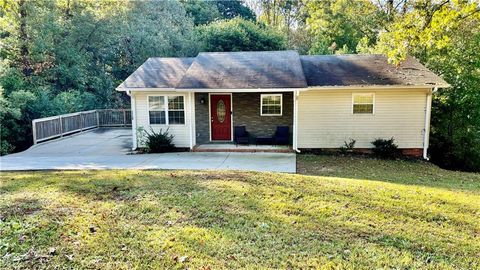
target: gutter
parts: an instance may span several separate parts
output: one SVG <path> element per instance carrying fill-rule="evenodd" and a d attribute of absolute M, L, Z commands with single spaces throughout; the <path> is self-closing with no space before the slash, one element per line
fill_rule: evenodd
<path fill-rule="evenodd" d="M 363 85 L 341 86 L 310 86 L 295 88 L 197 88 L 193 89 L 189 88 L 159 88 L 155 87 L 149 88 L 142 87 L 136 88 L 125 88 L 121 85 L 114 89 L 117 91 L 161 91 L 184 92 L 192 92 L 205 93 L 214 92 L 229 93 L 240 92 L 244 93 L 267 92 L 293 92 L 300 91 L 323 90 L 327 91 L 330 90 L 362 90 L 366 89 L 373 90 L 404 89 L 431 89 L 432 85 Z M 448 84 L 439 84 L 435 86 L 435 89 L 440 88 L 446 88 L 451 86 Z"/>

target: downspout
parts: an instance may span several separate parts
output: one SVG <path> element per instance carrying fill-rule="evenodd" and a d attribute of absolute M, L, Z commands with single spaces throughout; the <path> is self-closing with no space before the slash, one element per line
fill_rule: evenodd
<path fill-rule="evenodd" d="M 193 148 L 193 143 L 192 130 L 193 130 L 192 126 L 193 122 L 192 111 L 192 94 L 190 91 L 188 94 L 188 106 L 189 114 L 188 112 L 189 124 L 189 134 L 190 150 L 194 149 Z"/>
<path fill-rule="evenodd" d="M 301 93 L 297 90 L 293 92 L 294 106 L 293 133 L 293 149 L 298 153 L 302 152 L 298 149 L 298 101 L 299 93 Z"/>
<path fill-rule="evenodd" d="M 132 150 L 138 149 L 137 148 L 137 139 L 136 128 L 137 130 L 136 123 L 136 107 L 135 96 L 129 91 L 131 90 L 126 90 L 127 95 L 131 98 L 131 109 L 132 127 Z"/>
<path fill-rule="evenodd" d="M 425 125 L 424 129 L 423 148 L 423 159 L 428 160 L 429 160 L 428 155 L 429 137 L 430 131 L 431 111 L 432 95 L 432 91 L 429 91 L 426 96 L 425 115 Z M 436 92 L 438 90 L 438 86 L 433 89 L 433 92 Z"/>
<path fill-rule="evenodd" d="M 195 102 L 195 92 L 193 92 L 191 93 L 192 97 L 191 96 L 192 100 L 191 102 L 192 108 L 192 135 L 193 147 L 195 147 L 196 143 L 196 118 L 195 109 L 196 111 Z"/>

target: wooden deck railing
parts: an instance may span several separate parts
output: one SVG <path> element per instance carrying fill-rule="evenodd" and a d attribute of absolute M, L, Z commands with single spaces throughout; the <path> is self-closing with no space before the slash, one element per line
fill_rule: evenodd
<path fill-rule="evenodd" d="M 63 136 L 99 127 L 110 127 L 131 126 L 132 119 L 131 114 L 131 110 L 117 109 L 103 109 L 99 110 L 85 111 L 61 115 L 37 119 L 32 120 L 33 143 L 36 144 L 40 142 L 54 138 Z"/>

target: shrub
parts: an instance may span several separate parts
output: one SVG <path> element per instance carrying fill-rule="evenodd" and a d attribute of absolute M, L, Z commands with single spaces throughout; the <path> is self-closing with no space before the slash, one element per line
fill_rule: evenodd
<path fill-rule="evenodd" d="M 172 141 L 173 141 L 174 136 L 168 133 L 168 129 L 163 132 L 161 128 L 159 132 L 155 132 L 151 127 L 150 132 L 148 132 L 142 128 L 139 128 L 140 137 L 140 143 L 144 143 L 149 153 L 160 153 L 171 152 L 175 150 L 175 147 Z"/>
<path fill-rule="evenodd" d="M 384 139 L 378 138 L 371 142 L 374 145 L 373 152 L 376 155 L 383 158 L 395 158 L 398 154 L 398 147 L 399 146 L 394 143 L 394 139 L 393 137 L 389 139 Z"/>
<path fill-rule="evenodd" d="M 352 153 L 354 148 L 356 141 L 357 140 L 351 139 L 348 141 L 350 142 L 344 141 L 344 145 L 340 147 L 340 152 L 343 154 Z"/>

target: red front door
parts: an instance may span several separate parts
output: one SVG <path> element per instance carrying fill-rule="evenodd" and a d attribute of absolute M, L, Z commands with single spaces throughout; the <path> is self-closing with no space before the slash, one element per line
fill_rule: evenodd
<path fill-rule="evenodd" d="M 210 105 L 211 115 L 211 140 L 231 140 L 231 95 L 211 95 L 210 99 L 211 103 Z"/>

